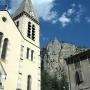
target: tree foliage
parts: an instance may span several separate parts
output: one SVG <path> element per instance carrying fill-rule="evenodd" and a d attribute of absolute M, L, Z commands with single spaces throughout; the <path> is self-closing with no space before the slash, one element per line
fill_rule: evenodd
<path fill-rule="evenodd" d="M 62 75 L 60 80 L 58 80 L 56 76 L 52 77 L 45 71 L 42 72 L 41 85 L 41 90 L 69 90 L 68 87 L 67 77 L 63 74 Z"/>

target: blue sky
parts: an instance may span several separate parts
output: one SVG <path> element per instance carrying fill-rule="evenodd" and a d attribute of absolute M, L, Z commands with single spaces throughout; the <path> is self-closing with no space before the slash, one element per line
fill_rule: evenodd
<path fill-rule="evenodd" d="M 90 9 L 89 11 L 90 7 L 90 0 L 38 0 L 40 1 L 36 0 L 32 0 L 33 4 L 35 8 L 40 21 L 41 31 L 40 37 L 41 47 L 44 47 L 47 42 L 54 39 L 55 38 L 59 39 L 59 40 L 72 43 L 78 45 L 90 47 Z M 20 4 L 22 0 L 6 0 L 9 6 L 9 9 L 10 13 L 13 13 Z"/>

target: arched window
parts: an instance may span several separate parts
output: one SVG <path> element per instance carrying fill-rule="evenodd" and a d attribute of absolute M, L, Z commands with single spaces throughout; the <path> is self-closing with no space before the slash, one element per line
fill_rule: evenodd
<path fill-rule="evenodd" d="M 4 41 L 2 50 L 1 57 L 3 59 L 7 58 L 6 57 L 6 54 L 8 42 L 8 38 L 5 38 Z"/>
<path fill-rule="evenodd" d="M 35 25 L 32 25 L 32 40 L 36 41 L 35 40 Z"/>
<path fill-rule="evenodd" d="M 28 28 L 27 37 L 30 38 L 31 38 L 31 22 L 28 22 Z"/>
<path fill-rule="evenodd" d="M 0 48 L 1 46 L 2 40 L 3 34 L 4 33 L 0 32 Z"/>
<path fill-rule="evenodd" d="M 83 82 L 83 78 L 81 70 L 77 71 L 76 70 L 75 76 L 76 84 L 78 85 L 82 83 Z"/>
<path fill-rule="evenodd" d="M 28 75 L 27 82 L 27 90 L 31 90 L 31 75 Z"/>

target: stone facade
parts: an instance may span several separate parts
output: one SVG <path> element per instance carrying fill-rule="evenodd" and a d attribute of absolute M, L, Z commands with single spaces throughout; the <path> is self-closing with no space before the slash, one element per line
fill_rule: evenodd
<path fill-rule="evenodd" d="M 88 50 L 81 53 L 79 53 L 77 54 L 72 56 L 65 59 L 67 63 L 68 67 L 68 72 L 69 80 L 69 84 L 70 90 L 90 90 L 90 50 Z"/>

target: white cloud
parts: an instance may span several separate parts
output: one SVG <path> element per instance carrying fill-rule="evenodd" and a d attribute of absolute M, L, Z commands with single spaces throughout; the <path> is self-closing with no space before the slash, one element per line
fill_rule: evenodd
<path fill-rule="evenodd" d="M 70 23 L 76 22 L 80 22 L 81 20 L 81 18 L 83 15 L 84 10 L 81 4 L 79 5 L 73 4 L 71 5 L 72 7 L 68 9 L 64 12 L 63 13 L 60 17 L 59 20 L 62 26 L 64 27 Z M 89 20 L 88 19 L 88 21 L 89 21 Z"/>
<path fill-rule="evenodd" d="M 90 23 L 90 17 L 86 17 L 85 19 L 87 23 Z"/>
<path fill-rule="evenodd" d="M 57 20 L 52 20 L 52 24 L 56 24 L 57 22 Z"/>
<path fill-rule="evenodd" d="M 81 4 L 79 5 L 78 6 L 78 11 L 76 11 L 76 15 L 75 20 L 76 22 L 80 22 L 81 18 L 81 17 L 83 14 L 84 10 Z"/>
<path fill-rule="evenodd" d="M 64 27 L 68 25 L 71 21 L 71 17 L 75 12 L 75 8 L 74 10 L 75 4 L 74 4 L 71 6 L 73 7 L 68 9 L 64 12 L 63 13 L 59 18 L 59 22 L 61 23 L 62 27 Z"/>
<path fill-rule="evenodd" d="M 74 8 L 69 9 L 67 11 L 67 15 L 70 16 L 75 12 Z"/>
<path fill-rule="evenodd" d="M 66 16 L 65 15 L 64 13 L 59 19 L 60 22 L 63 27 L 64 27 L 71 22 L 71 19 Z"/>
<path fill-rule="evenodd" d="M 41 1 L 36 0 L 32 0 L 34 6 L 36 11 L 37 11 L 37 13 L 38 17 L 45 21 L 49 21 L 53 24 L 55 24 L 59 21 L 63 27 L 64 27 L 70 23 L 72 21 L 76 22 L 80 22 L 81 18 L 81 17 L 83 14 L 83 10 L 82 5 L 76 5 L 74 2 L 71 6 L 71 8 L 69 8 L 64 12 L 60 15 L 60 17 L 58 17 L 59 15 L 59 13 L 58 13 L 53 9 L 55 6 L 55 1 L 57 0 L 39 0 Z M 23 0 L 10 0 L 11 4 L 11 6 L 12 8 L 8 10 L 11 12 L 11 13 L 15 11 L 18 7 L 22 1 Z"/>
<path fill-rule="evenodd" d="M 34 6 L 37 12 L 38 17 L 46 21 L 51 21 L 57 16 L 57 12 L 56 12 L 53 10 L 55 3 L 54 4 L 55 0 L 39 0 L 41 1 L 36 0 L 32 0 Z M 16 10 L 16 6 L 17 8 L 20 4 L 22 0 L 11 0 L 11 4 L 12 8 L 11 7 L 10 12 L 12 12 Z"/>
<path fill-rule="evenodd" d="M 75 7 L 77 5 L 73 4 L 70 6 L 72 7 L 66 10 L 68 11 L 64 12 L 67 16 L 71 16 L 76 12 Z"/>
<path fill-rule="evenodd" d="M 70 6 L 75 7 L 77 5 L 74 3 Z"/>
<path fill-rule="evenodd" d="M 57 15 L 57 12 L 53 11 L 54 6 L 55 4 L 54 5 L 55 0 L 40 0 L 38 3 L 38 0 L 34 0 L 32 1 L 37 11 L 38 17 L 41 18 L 46 21 L 50 21 L 54 19 Z"/>
<path fill-rule="evenodd" d="M 11 14 L 15 12 L 15 11 L 18 7 L 22 0 L 7 0 L 8 4 L 11 5 L 10 7 L 12 8 L 9 8 L 9 11 Z M 9 3 L 10 3 L 11 4 L 9 4 Z"/>

